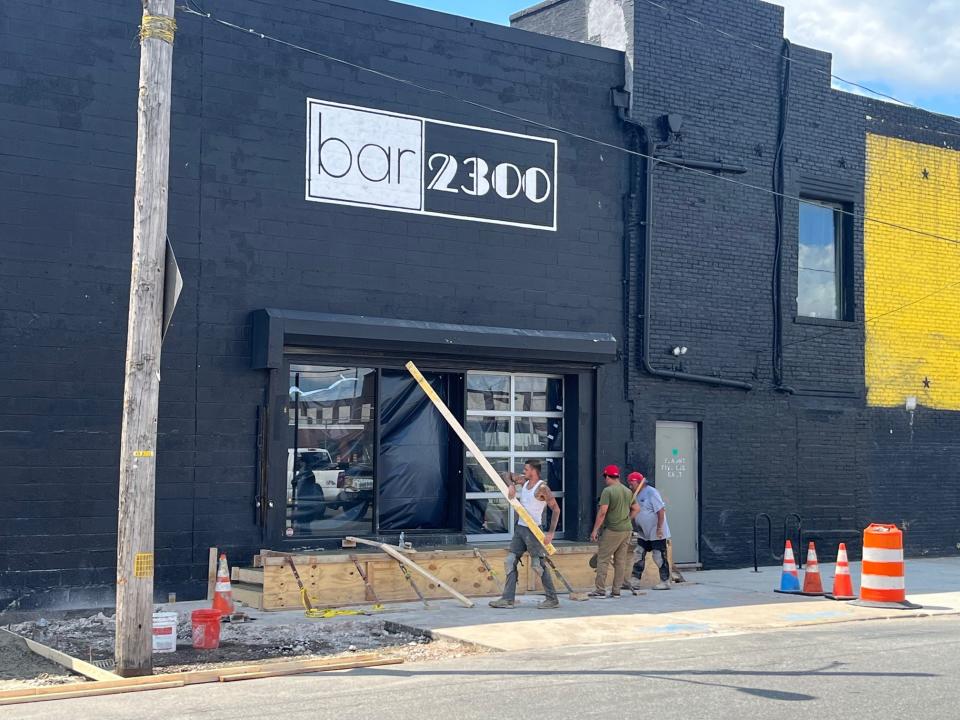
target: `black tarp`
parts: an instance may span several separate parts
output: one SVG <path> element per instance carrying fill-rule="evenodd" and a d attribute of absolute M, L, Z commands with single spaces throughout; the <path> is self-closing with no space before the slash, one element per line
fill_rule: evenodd
<path fill-rule="evenodd" d="M 407 371 L 383 370 L 381 376 L 380 411 L 380 443 L 378 471 L 379 487 L 378 501 L 380 530 L 384 532 L 423 529 L 446 529 L 459 524 L 448 517 L 450 500 L 459 489 L 459 485 L 453 488 L 448 487 L 449 469 L 449 427 Z M 447 375 L 424 373 L 425 378 L 443 400 L 447 401 L 449 384 Z"/>

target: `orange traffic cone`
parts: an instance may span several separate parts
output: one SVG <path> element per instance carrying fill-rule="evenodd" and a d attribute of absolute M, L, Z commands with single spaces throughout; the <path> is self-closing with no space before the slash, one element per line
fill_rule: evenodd
<path fill-rule="evenodd" d="M 824 596 L 824 592 L 818 564 L 818 560 L 815 548 L 815 544 L 811 541 L 808 546 L 807 565 L 805 570 L 802 594 L 814 596 Z"/>
<path fill-rule="evenodd" d="M 780 588 L 774 591 L 778 593 L 791 594 L 801 594 L 798 573 L 793 553 L 791 541 L 787 540 L 785 546 Z"/>
<path fill-rule="evenodd" d="M 853 591 L 846 546 L 844 542 L 839 544 L 838 554 L 832 592 L 826 595 L 828 598 L 840 601 L 855 600 L 856 598 Z"/>
<path fill-rule="evenodd" d="M 234 611 L 234 604 L 232 598 L 232 592 L 226 555 L 224 553 L 220 555 L 216 582 L 212 608 L 216 610 L 220 610 L 222 615 L 231 615 Z"/>

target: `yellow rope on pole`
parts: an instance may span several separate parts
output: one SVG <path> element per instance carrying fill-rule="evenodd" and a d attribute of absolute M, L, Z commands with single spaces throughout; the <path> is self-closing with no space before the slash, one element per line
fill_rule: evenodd
<path fill-rule="evenodd" d="M 139 35 L 142 42 L 149 38 L 156 38 L 173 45 L 177 25 L 174 18 L 166 16 L 157 16 L 145 14 L 143 16 Z"/>

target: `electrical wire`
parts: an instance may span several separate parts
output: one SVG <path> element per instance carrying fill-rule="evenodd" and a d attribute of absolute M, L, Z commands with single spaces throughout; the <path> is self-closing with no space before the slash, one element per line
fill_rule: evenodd
<path fill-rule="evenodd" d="M 946 114 L 930 110 L 857 82 L 852 81 L 823 69 L 814 63 L 786 55 L 779 51 L 748 39 L 733 34 L 709 24 L 698 18 L 686 14 L 673 8 L 668 5 L 651 0 L 644 0 L 647 4 L 660 9 L 670 14 L 674 14 L 703 29 L 712 31 L 721 36 L 733 42 L 779 57 L 787 62 L 807 67 L 819 74 L 857 88 L 876 96 L 910 108 L 922 111 L 960 125 L 960 119 Z"/>
<path fill-rule="evenodd" d="M 819 202 L 783 193 L 696 168 L 658 156 L 653 156 L 606 141 L 539 121 L 462 97 L 450 92 L 420 84 L 414 81 L 371 68 L 278 38 L 251 28 L 246 28 L 195 8 L 192 2 L 186 0 L 189 4 L 180 6 L 185 13 L 200 17 L 234 30 L 248 34 L 360 71 L 480 109 L 532 126 L 578 139 L 626 154 L 641 157 L 663 165 L 719 181 L 790 200 L 802 204 L 817 206 Z M 960 239 L 953 238 L 837 208 L 837 212 L 861 220 L 960 246 Z"/>

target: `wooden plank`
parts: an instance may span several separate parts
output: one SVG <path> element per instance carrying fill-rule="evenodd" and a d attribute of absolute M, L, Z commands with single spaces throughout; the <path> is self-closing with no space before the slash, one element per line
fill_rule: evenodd
<path fill-rule="evenodd" d="M 249 586 L 234 584 L 232 586 L 232 595 L 233 599 L 252 609 L 263 610 L 263 591 L 262 586 Z"/>
<path fill-rule="evenodd" d="M 366 600 L 366 588 L 353 563 L 345 556 L 341 563 L 327 563 L 315 565 L 297 566 L 309 599 L 317 607 L 333 607 L 356 604 L 364 604 Z M 289 566 L 282 567 L 268 566 L 264 568 L 263 599 L 263 609 L 290 609 L 302 607 L 300 592 Z"/>
<path fill-rule="evenodd" d="M 242 680 L 266 678 L 286 675 L 301 674 L 315 672 L 341 670 L 403 663 L 401 658 L 377 658 L 377 659 L 362 661 L 358 660 L 346 659 L 339 663 L 334 663 L 307 665 L 297 668 L 280 668 L 263 671 L 220 675 L 220 682 L 230 682 Z"/>
<path fill-rule="evenodd" d="M 594 588 L 596 571 L 589 566 L 589 560 L 593 552 L 587 553 L 567 553 L 554 555 L 551 559 L 576 592 Z M 539 575 L 533 571 L 532 562 L 526 562 L 527 586 L 530 591 L 537 592 L 543 590 Z M 560 590 L 564 590 L 562 583 L 557 576 L 553 574 L 554 585 Z M 610 573 L 612 578 L 612 569 Z"/>
<path fill-rule="evenodd" d="M 168 689 L 183 687 L 185 683 L 181 681 L 167 681 L 150 685 L 111 687 L 102 687 L 100 683 L 89 683 L 89 688 L 65 690 L 54 694 L 33 694 L 38 688 L 22 691 L 23 695 L 16 697 L 10 697 L 0 698 L 0 706 L 74 698 L 78 698 L 155 690 Z M 61 687 L 68 688 L 76 688 L 78 684 L 71 684 Z"/>
<path fill-rule="evenodd" d="M 263 585 L 263 572 L 262 568 L 247 568 L 234 566 L 231 571 L 232 576 L 231 578 L 232 582 L 246 583 L 253 585 Z"/>
<path fill-rule="evenodd" d="M 508 487 L 466 431 L 426 380 L 412 361 L 404 365 L 434 405 L 451 428 L 457 435 L 490 479 L 511 505 L 517 514 L 544 547 L 547 553 L 552 556 L 556 551 L 552 544 L 546 544 L 543 532 L 516 497 L 510 499 Z"/>
<path fill-rule="evenodd" d="M 1 631 L 21 641 L 34 653 L 79 674 L 94 680 L 113 680 L 122 679 L 119 675 L 103 669 L 84 661 L 80 660 L 60 651 L 28 638 L 17 634 L 0 627 Z"/>
<path fill-rule="evenodd" d="M 416 572 L 445 590 L 459 601 L 466 607 L 474 607 L 475 604 L 465 596 L 445 582 L 426 570 L 407 556 L 403 555 L 399 550 L 389 545 L 359 538 L 350 537 L 350 539 L 358 543 L 380 548 L 385 553 L 405 564 L 407 568 Z"/>
<path fill-rule="evenodd" d="M 334 670 L 398 663 L 400 659 L 380 657 L 374 654 L 365 654 L 342 658 L 316 658 L 308 660 L 278 661 L 218 668 L 204 671 L 165 674 L 132 678 L 120 678 L 90 683 L 72 683 L 65 685 L 0 691 L 0 705 L 127 692 L 131 692 L 178 687 L 186 685 L 222 682 L 226 676 L 233 680 L 250 679 L 275 675 Z"/>
<path fill-rule="evenodd" d="M 218 561 L 218 548 L 214 547 L 210 547 L 208 553 L 208 587 L 207 600 L 212 601 L 214 596 Z"/>

